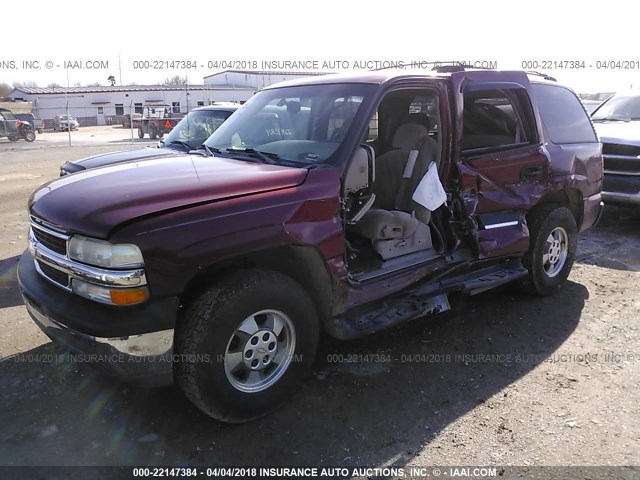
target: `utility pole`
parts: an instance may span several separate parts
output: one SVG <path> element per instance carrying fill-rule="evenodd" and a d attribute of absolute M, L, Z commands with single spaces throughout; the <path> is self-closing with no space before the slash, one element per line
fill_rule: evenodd
<path fill-rule="evenodd" d="M 68 138 L 69 146 L 73 145 L 72 144 L 71 139 L 71 124 L 69 112 L 69 108 L 68 91 L 70 87 L 69 76 L 69 72 L 67 67 L 66 73 L 67 81 L 67 88 L 65 91 L 66 110 L 66 114 L 68 134 Z"/>

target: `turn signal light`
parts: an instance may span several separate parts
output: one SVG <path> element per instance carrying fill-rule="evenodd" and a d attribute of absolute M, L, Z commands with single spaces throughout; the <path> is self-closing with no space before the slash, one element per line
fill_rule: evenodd
<path fill-rule="evenodd" d="M 113 290 L 110 291 L 110 297 L 113 304 L 118 305 L 127 305 L 139 303 L 143 302 L 148 299 L 148 291 L 145 287 L 141 289 Z"/>

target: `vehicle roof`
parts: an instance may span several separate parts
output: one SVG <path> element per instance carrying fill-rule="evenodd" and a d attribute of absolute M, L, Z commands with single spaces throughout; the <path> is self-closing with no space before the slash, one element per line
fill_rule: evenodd
<path fill-rule="evenodd" d="M 395 78 L 406 77 L 419 77 L 442 78 L 449 77 L 449 74 L 422 70 L 391 69 L 379 70 L 350 73 L 329 74 L 320 76 L 304 77 L 305 78 L 279 82 L 266 87 L 264 89 L 270 89 L 288 86 L 325 84 L 342 83 L 358 83 L 381 84 Z"/>
<path fill-rule="evenodd" d="M 421 69 L 414 70 L 410 69 L 386 69 L 382 70 L 378 70 L 350 73 L 327 74 L 327 75 L 309 77 L 281 82 L 265 87 L 265 90 L 291 86 L 328 84 L 339 83 L 357 83 L 382 84 L 390 80 L 398 78 L 424 78 L 447 79 L 451 77 L 451 72 L 439 72 Z M 561 85 L 557 82 L 544 77 L 539 74 L 534 74 L 520 70 L 507 70 L 475 69 L 469 68 L 461 71 L 468 72 L 495 72 L 496 75 L 508 73 L 526 73 L 531 83 L 540 83 L 552 85 Z"/>

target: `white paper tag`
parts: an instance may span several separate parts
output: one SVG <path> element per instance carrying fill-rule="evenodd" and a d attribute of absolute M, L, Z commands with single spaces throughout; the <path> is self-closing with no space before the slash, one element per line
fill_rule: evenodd
<path fill-rule="evenodd" d="M 415 202 L 423 206 L 429 210 L 433 211 L 446 202 L 446 193 L 440 181 L 435 162 L 431 162 L 428 170 L 418 185 L 412 197 Z"/>

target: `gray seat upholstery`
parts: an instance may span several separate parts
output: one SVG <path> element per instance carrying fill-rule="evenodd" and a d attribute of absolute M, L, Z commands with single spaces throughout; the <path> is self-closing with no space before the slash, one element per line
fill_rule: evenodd
<path fill-rule="evenodd" d="M 354 230 L 359 234 L 371 240 L 375 250 L 385 258 L 389 258 L 431 247 L 430 233 L 428 228 L 431 212 L 415 202 L 411 198 L 418 184 L 426 173 L 431 162 L 437 160 L 438 145 L 429 135 L 428 117 L 426 115 L 414 114 L 408 116 L 405 121 L 395 132 L 392 142 L 393 149 L 379 156 L 376 160 L 376 177 L 371 191 L 377 196 L 373 206 L 355 226 Z M 405 171 L 412 151 L 416 151 L 417 155 L 411 172 Z"/>

